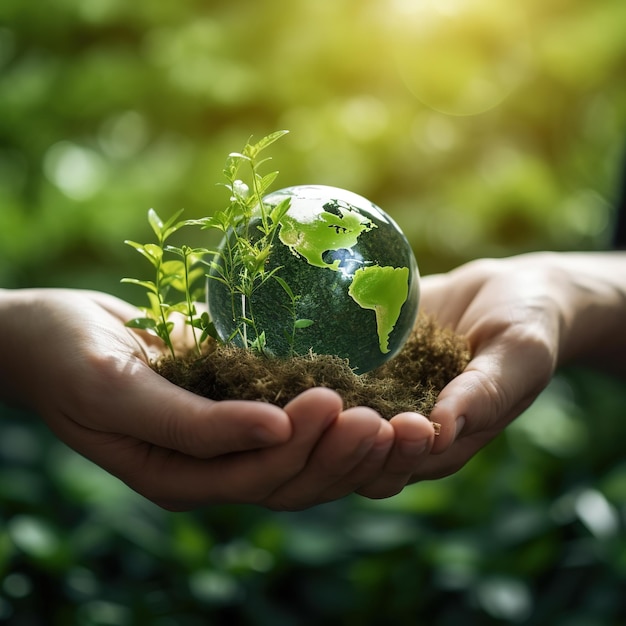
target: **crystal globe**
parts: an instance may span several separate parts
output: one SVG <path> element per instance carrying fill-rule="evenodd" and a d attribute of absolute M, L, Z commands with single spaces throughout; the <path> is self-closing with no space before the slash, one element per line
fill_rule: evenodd
<path fill-rule="evenodd" d="M 346 359 L 357 374 L 376 369 L 399 352 L 410 335 L 417 315 L 419 300 L 419 272 L 413 252 L 405 236 L 392 218 L 370 201 L 352 192 L 328 186 L 310 185 L 289 187 L 269 194 L 263 202 L 270 209 L 289 199 L 289 208 L 279 221 L 280 225 L 263 268 L 266 275 L 275 272 L 258 286 L 247 301 L 217 278 L 224 269 L 224 250 L 233 244 L 234 235 L 231 231 L 222 241 L 209 276 L 207 289 L 209 314 L 221 339 L 240 345 L 261 345 L 265 353 L 281 357 L 311 353 L 336 355 Z M 253 220 L 248 227 L 248 236 L 253 239 L 258 231 Z M 235 274 L 243 268 L 226 268 Z"/>

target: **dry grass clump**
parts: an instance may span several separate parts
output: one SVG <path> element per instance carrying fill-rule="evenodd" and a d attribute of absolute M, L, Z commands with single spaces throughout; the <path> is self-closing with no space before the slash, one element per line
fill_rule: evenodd
<path fill-rule="evenodd" d="M 334 356 L 313 354 L 280 359 L 263 357 L 251 351 L 211 341 L 201 358 L 195 355 L 182 358 L 165 358 L 154 364 L 156 371 L 172 382 L 199 395 L 216 400 L 235 399 L 265 401 L 282 407 L 298 394 L 312 387 L 322 386 L 334 389 L 342 396 L 346 407 L 368 405 L 387 419 L 405 411 L 415 411 L 428 416 L 441 389 L 453 378 L 463 371 L 471 356 L 465 340 L 449 330 L 440 328 L 432 318 L 420 315 L 410 338 L 399 355 L 376 370 L 362 375 L 356 375 L 345 360 Z"/>

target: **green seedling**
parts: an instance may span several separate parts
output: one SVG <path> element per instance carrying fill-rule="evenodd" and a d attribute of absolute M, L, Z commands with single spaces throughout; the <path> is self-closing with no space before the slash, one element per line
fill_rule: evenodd
<path fill-rule="evenodd" d="M 174 323 L 170 318 L 175 312 L 183 315 L 188 325 L 192 327 L 196 353 L 201 354 L 202 343 L 210 336 L 218 339 L 214 327 L 206 312 L 198 314 L 195 302 L 204 301 L 205 275 L 224 284 L 231 295 L 233 318 L 240 321 L 229 341 L 238 337 L 245 347 L 265 354 L 266 337 L 264 329 L 258 327 L 251 302 L 254 292 L 269 280 L 277 280 L 290 298 L 293 311 L 293 328 L 289 331 L 292 345 L 296 329 L 308 327 L 313 321 L 297 319 L 296 306 L 298 297 L 278 274 L 280 267 L 268 270 L 266 263 L 270 255 L 282 220 L 289 208 L 289 199 L 275 206 L 267 206 L 262 200 L 278 175 L 277 171 L 262 175 L 259 168 L 270 159 L 259 156 L 267 148 L 289 131 L 277 131 L 254 143 L 248 142 L 242 151 L 229 154 L 223 173 L 226 180 L 224 185 L 229 192 L 229 203 L 227 208 L 208 217 L 196 220 L 179 220 L 182 210 L 164 222 L 152 208 L 148 213 L 148 220 L 156 236 L 156 243 L 140 244 L 133 241 L 125 241 L 152 263 L 155 273 L 154 281 L 125 278 L 122 282 L 134 284 L 146 289 L 149 306 L 142 308 L 144 316 L 129 321 L 126 325 L 153 333 L 163 340 L 172 357 L 176 356 L 172 338 Z M 172 235 L 185 226 L 198 226 L 206 230 L 217 230 L 224 242 L 219 250 L 171 246 L 166 243 Z"/>
<path fill-rule="evenodd" d="M 148 220 L 157 238 L 157 243 L 142 244 L 128 240 L 124 242 L 136 250 L 151 263 L 155 271 L 155 281 L 125 278 L 121 281 L 146 288 L 149 306 L 141 308 L 145 316 L 132 319 L 125 325 L 153 333 L 163 340 L 173 358 L 175 353 L 171 335 L 175 323 L 169 318 L 175 313 L 181 314 L 192 328 L 196 351 L 199 355 L 201 344 L 211 332 L 211 326 L 206 313 L 198 316 L 195 303 L 202 294 L 195 286 L 204 275 L 204 270 L 197 265 L 203 257 L 211 251 L 202 248 L 178 247 L 166 245 L 167 240 L 182 227 L 188 225 L 188 221 L 177 221 L 183 211 L 178 212 L 165 222 L 159 216 L 154 209 L 148 211 Z M 194 329 L 199 329 L 201 333 L 199 338 Z M 166 255 L 174 257 L 166 259 Z"/>
<path fill-rule="evenodd" d="M 266 148 L 285 135 L 287 131 L 278 131 L 265 137 L 256 143 L 248 143 L 242 151 L 229 154 L 223 174 L 226 179 L 225 185 L 230 194 L 230 202 L 228 207 L 214 215 L 194 222 L 203 228 L 216 230 L 223 236 L 223 244 L 209 262 L 209 279 L 218 281 L 227 287 L 231 297 L 233 319 L 238 319 L 239 323 L 230 340 L 238 336 L 243 346 L 265 354 L 265 330 L 258 327 L 251 302 L 254 292 L 269 280 L 278 278 L 279 266 L 268 271 L 266 263 L 271 253 L 282 219 L 290 207 L 288 199 L 274 207 L 266 206 L 263 199 L 278 175 L 277 170 L 264 175 L 259 170 L 269 159 L 259 156 Z M 250 184 L 243 181 L 247 174 Z"/>

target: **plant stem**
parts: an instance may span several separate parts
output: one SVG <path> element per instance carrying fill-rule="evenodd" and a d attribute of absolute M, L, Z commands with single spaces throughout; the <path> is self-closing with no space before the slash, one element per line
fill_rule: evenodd
<path fill-rule="evenodd" d="M 156 286 L 160 307 L 160 311 L 162 330 L 161 337 L 166 344 L 172 357 L 175 358 L 175 351 L 173 346 L 168 328 L 168 322 L 165 313 L 165 300 L 163 296 L 161 282 L 162 268 L 162 261 L 159 259 L 156 275 Z M 162 242 L 160 242 L 161 248 L 162 246 Z"/>
<path fill-rule="evenodd" d="M 189 249 L 185 247 L 184 249 L 184 266 L 185 290 L 189 323 L 193 337 L 196 351 L 197 354 L 200 355 L 200 346 L 196 334 L 194 323 L 194 311 L 195 307 L 191 298 L 189 278 L 189 264 L 191 253 Z"/>
<path fill-rule="evenodd" d="M 263 226 L 264 238 L 267 236 L 269 226 L 267 220 L 267 216 L 264 204 L 258 186 L 256 167 L 253 161 L 251 163 L 252 175 L 252 179 L 253 193 L 259 206 L 261 213 L 261 218 Z"/>
<path fill-rule="evenodd" d="M 245 320 L 246 312 L 246 297 L 244 293 L 241 294 L 242 317 L 244 321 L 242 321 L 243 327 L 243 339 L 245 348 L 248 348 L 247 330 L 247 326 Z"/>

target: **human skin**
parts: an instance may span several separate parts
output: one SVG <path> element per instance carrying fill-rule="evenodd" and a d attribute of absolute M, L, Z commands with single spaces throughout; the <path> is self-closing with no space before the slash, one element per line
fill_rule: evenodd
<path fill-rule="evenodd" d="M 430 416 L 432 420 L 441 424 L 441 434 L 436 439 L 430 454 L 418 460 L 411 481 L 441 477 L 458 471 L 466 462 L 527 408 L 547 385 L 559 367 L 576 363 L 607 370 L 626 379 L 626 252 L 608 252 L 604 253 L 536 253 L 496 260 L 478 260 L 460 267 L 449 273 L 425 277 L 422 282 L 422 310 L 436 317 L 439 323 L 467 337 L 473 358 L 464 371 L 443 389 Z"/>
<path fill-rule="evenodd" d="M 254 503 L 275 510 L 296 510 L 339 498 L 355 491 L 369 498 L 391 497 L 409 483 L 453 474 L 532 403 L 560 366 L 576 362 L 605 368 L 626 379 L 626 253 L 538 253 L 498 260 L 476 260 L 449 273 L 422 278 L 422 311 L 434 315 L 438 322 L 467 337 L 473 358 L 464 371 L 443 389 L 429 418 L 442 426 L 436 438 L 431 421 L 415 413 L 404 413 L 386 421 L 365 406 L 344 410 L 338 394 L 320 387 L 303 393 L 282 409 L 265 403 L 236 401 L 214 402 L 178 388 L 156 374 L 148 364 L 164 350 L 158 339 L 124 327 L 124 321 L 138 315 L 135 307 L 102 293 L 71 290 L 0 290 L 0 398 L 22 404 L 39 414 L 60 439 L 165 509 L 184 510 L 217 503 Z"/>
<path fill-rule="evenodd" d="M 387 422 L 366 406 L 344 410 L 340 396 L 329 389 L 316 388 L 301 394 L 282 409 L 266 403 L 237 401 L 214 402 L 179 388 L 155 373 L 148 363 L 164 352 L 160 341 L 146 333 L 128 329 L 123 322 L 139 315 L 138 310 L 117 298 L 93 291 L 29 289 L 0 291 L 0 399 L 25 406 L 43 418 L 60 439 L 152 501 L 169 510 L 186 510 L 217 503 L 253 503 L 275 510 L 297 510 L 344 496 L 356 490 L 369 488 L 378 498 L 395 494 L 406 485 L 418 456 L 428 453 L 434 439 L 433 425 L 424 417 L 410 412 Z"/>

